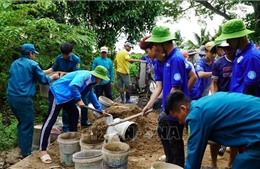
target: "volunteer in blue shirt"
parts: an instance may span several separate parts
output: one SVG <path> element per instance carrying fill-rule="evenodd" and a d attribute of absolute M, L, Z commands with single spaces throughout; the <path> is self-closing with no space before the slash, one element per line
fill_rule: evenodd
<path fill-rule="evenodd" d="M 218 92 L 212 95 L 203 97 L 199 100 L 191 101 L 182 91 L 175 91 L 168 96 L 166 106 L 166 113 L 178 119 L 180 123 L 187 123 L 190 129 L 190 133 L 187 145 L 187 155 L 184 169 L 201 169 L 201 163 L 208 140 L 211 140 L 225 146 L 236 147 L 246 146 L 247 150 L 242 153 L 237 155 L 233 163 L 232 168 L 255 169 L 260 169 L 260 163 L 260 107 L 255 105 L 260 105 L 260 98 L 240 93 Z"/>
<path fill-rule="evenodd" d="M 104 92 L 106 97 L 112 100 L 113 100 L 111 88 L 112 88 L 114 81 L 114 69 L 113 64 L 110 58 L 107 57 L 108 52 L 108 48 L 104 46 L 100 48 L 100 50 L 101 56 L 98 57 L 94 59 L 92 66 L 92 70 L 93 70 L 99 65 L 103 66 L 108 70 L 107 75 L 110 79 L 109 81 L 102 81 L 100 85 L 97 85 L 95 88 L 95 92 L 98 99 L 103 93 Z"/>
<path fill-rule="evenodd" d="M 50 135 L 51 130 L 62 107 L 65 110 L 69 117 L 69 131 L 77 131 L 77 126 L 79 117 L 79 113 L 76 104 L 77 103 L 79 107 L 83 108 L 85 105 L 81 97 L 83 95 L 90 91 L 89 98 L 93 105 L 97 109 L 102 110 L 100 105 L 92 89 L 91 84 L 99 84 L 103 80 L 110 80 L 107 76 L 107 71 L 105 67 L 101 66 L 97 66 L 94 71 L 80 70 L 69 73 L 62 77 L 51 85 L 49 95 L 49 105 L 48 114 L 44 121 L 41 131 L 39 142 L 39 156 L 43 163 L 51 163 L 52 161 L 50 157 L 47 152 L 48 143 L 48 139 Z"/>
<path fill-rule="evenodd" d="M 170 32 L 170 28 L 162 26 L 158 26 L 153 28 L 151 37 L 144 42 L 152 42 L 159 54 L 165 54 L 164 61 L 162 83 L 163 81 L 162 92 L 162 108 L 163 112 L 159 115 L 158 120 L 158 127 L 157 131 L 161 139 L 166 157 L 166 162 L 176 164 L 180 166 L 184 166 L 184 146 L 182 137 L 183 129 L 183 125 L 178 123 L 178 120 L 169 116 L 167 116 L 164 112 L 166 100 L 167 95 L 171 92 L 177 90 L 181 90 L 189 96 L 188 85 L 188 77 L 186 69 L 185 60 L 178 48 L 174 47 L 172 40 L 176 39 Z"/>
<path fill-rule="evenodd" d="M 224 51 L 225 53 L 222 57 L 215 61 L 212 66 L 212 94 L 213 94 L 220 91 L 229 91 L 230 86 L 230 82 L 232 74 L 233 65 L 233 61 L 235 58 L 235 50 L 229 46 L 229 44 L 225 41 L 222 42 L 222 43 L 216 46 L 216 48 L 220 50 L 220 49 Z M 222 158 L 224 157 L 224 153 L 226 148 L 225 146 L 222 146 L 220 150 L 220 145 L 215 143 L 211 143 L 213 144 L 210 144 L 211 158 L 212 159 L 211 166 L 213 168 L 217 168 L 217 159 Z M 238 152 L 238 149 L 232 147 L 230 153 L 228 165 L 228 168 L 232 168 L 232 164 L 235 157 Z"/>
<path fill-rule="evenodd" d="M 198 80 L 199 84 L 196 84 L 195 87 L 199 87 L 194 91 L 198 93 L 199 93 L 198 99 L 199 98 L 205 96 L 207 96 L 209 93 L 210 88 L 211 84 L 212 68 L 212 63 L 213 63 L 216 56 L 216 51 L 211 49 L 215 46 L 214 42 L 210 41 L 212 42 L 207 42 L 205 45 L 205 53 L 206 55 L 196 62 L 195 67 L 196 72 L 198 76 Z"/>
<path fill-rule="evenodd" d="M 223 24 L 222 29 L 222 34 L 216 39 L 221 40 L 226 40 L 233 49 L 238 50 L 238 52 L 234 61 L 234 65 L 233 70 L 230 86 L 230 91 L 242 93 L 249 94 L 260 97 L 260 83 L 259 85 L 260 77 L 260 52 L 257 48 L 252 41 L 250 42 L 246 35 L 253 33 L 255 31 L 248 30 L 245 25 L 241 19 L 232 19 Z"/>
<path fill-rule="evenodd" d="M 61 54 L 57 56 L 52 67 L 46 70 L 44 70 L 44 73 L 47 74 L 53 73 L 54 71 L 58 71 L 60 74 L 62 76 L 70 72 L 75 71 L 80 69 L 80 58 L 71 52 L 74 50 L 72 44 L 65 42 L 60 47 Z M 69 121 L 67 113 L 62 110 L 62 119 L 63 125 L 62 129 L 64 133 L 65 132 L 69 131 Z M 86 114 L 85 116 L 87 116 Z"/>
<path fill-rule="evenodd" d="M 7 93 L 8 103 L 13 113 L 18 121 L 17 130 L 18 128 L 18 145 L 20 153 L 20 158 L 23 158 L 31 154 L 34 124 L 33 96 L 35 95 L 36 89 L 36 83 L 38 82 L 45 85 L 50 84 L 52 80 L 59 78 L 58 74 L 55 74 L 50 77 L 46 76 L 43 71 L 39 66 L 37 62 L 33 61 L 38 53 L 35 48 L 33 44 L 23 44 L 21 48 L 21 58 L 14 61 L 11 65 L 9 73 Z"/>

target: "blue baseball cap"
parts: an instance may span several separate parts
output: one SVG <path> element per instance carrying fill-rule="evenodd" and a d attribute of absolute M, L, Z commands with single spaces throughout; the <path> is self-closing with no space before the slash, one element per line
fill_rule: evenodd
<path fill-rule="evenodd" d="M 39 54 L 39 52 L 37 52 L 33 44 L 23 44 L 21 48 L 22 50 L 29 53 L 30 52 L 32 52 L 36 54 Z"/>

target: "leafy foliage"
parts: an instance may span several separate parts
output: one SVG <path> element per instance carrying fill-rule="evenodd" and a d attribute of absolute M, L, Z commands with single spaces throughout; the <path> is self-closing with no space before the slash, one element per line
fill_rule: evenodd
<path fill-rule="evenodd" d="M 147 30 L 151 30 L 154 25 L 155 17 L 160 15 L 162 8 L 162 1 L 114 1 L 110 0 L 104 1 L 55 1 L 51 2 L 50 8 L 56 10 L 47 10 L 47 11 L 43 8 L 38 12 L 33 14 L 39 18 L 46 17 L 52 18 L 60 23 L 65 23 L 71 25 L 84 25 L 85 27 L 94 31 L 98 34 L 96 38 L 99 47 L 106 45 L 110 48 L 114 49 L 114 46 L 118 39 L 120 35 L 124 34 L 128 41 L 133 42 L 133 43 L 141 38 L 142 34 L 146 32 Z"/>
<path fill-rule="evenodd" d="M 52 64 L 55 58 L 60 52 L 59 45 L 64 42 L 71 42 L 74 46 L 74 53 L 78 55 L 82 60 L 84 69 L 90 69 L 91 65 L 90 60 L 93 60 L 93 49 L 96 45 L 95 33 L 81 26 L 75 26 L 57 23 L 57 22 L 49 18 L 33 18 L 35 17 L 29 14 L 38 10 L 35 6 L 31 6 L 31 2 L 28 4 L 10 3 L 0 1 L 0 44 L 2 47 L 0 53 L 2 57 L 0 65 L 1 72 L 0 89 L 0 104 L 4 105 L 6 97 L 6 93 L 8 77 L 9 68 L 12 62 L 20 57 L 20 46 L 24 43 L 31 43 L 35 44 L 36 48 L 40 53 L 36 58 L 36 59 L 44 70 L 45 69 Z M 46 112 L 47 100 L 36 95 L 35 108 L 35 112 Z"/>

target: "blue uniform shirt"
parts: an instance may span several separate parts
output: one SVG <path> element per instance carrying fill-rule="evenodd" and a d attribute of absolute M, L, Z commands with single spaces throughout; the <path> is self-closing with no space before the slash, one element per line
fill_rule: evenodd
<path fill-rule="evenodd" d="M 81 92 L 83 92 L 87 93 L 89 91 L 85 91 L 84 89 L 95 82 L 95 77 L 91 75 L 90 71 L 84 70 L 77 70 L 79 71 L 74 71 L 63 76 L 59 79 L 54 82 L 51 86 L 50 89 L 54 96 L 57 105 L 60 104 L 65 103 L 69 101 L 75 99 L 73 100 L 79 101 L 81 98 Z M 95 97 L 94 96 L 94 95 L 92 87 L 87 88 L 90 90 L 89 96 Z M 94 99 L 98 99 L 96 97 L 94 98 L 89 98 L 90 100 Z"/>
<path fill-rule="evenodd" d="M 104 58 L 102 56 L 98 56 L 100 57 L 95 58 L 92 65 L 92 70 L 93 70 L 99 65 L 104 66 L 107 70 L 107 76 L 108 76 L 110 80 L 109 81 L 101 80 L 103 81 L 99 84 L 101 85 L 108 84 L 106 83 L 112 82 L 113 84 L 114 80 L 114 71 L 113 64 L 111 60 L 112 59 L 106 58 L 108 57 Z"/>
<path fill-rule="evenodd" d="M 258 91 L 257 96 L 260 96 L 260 88 L 259 84 L 260 78 L 260 52 L 255 46 L 253 42 L 250 42 L 236 57 L 234 61 L 233 73 L 232 74 L 230 86 L 230 91 L 236 92 L 243 93 L 245 88 L 245 85 L 249 85 L 258 84 Z"/>
<path fill-rule="evenodd" d="M 165 61 L 163 71 L 163 92 L 162 105 L 163 111 L 164 111 L 166 99 L 167 96 L 170 92 L 173 86 L 174 87 L 181 87 L 181 91 L 182 91 L 188 96 L 189 96 L 188 85 L 188 78 L 186 69 L 185 60 L 179 49 L 176 48 L 175 47 L 165 59 Z"/>
<path fill-rule="evenodd" d="M 210 84 L 211 86 L 211 77 L 205 78 L 200 78 L 198 77 L 199 81 L 198 79 L 199 84 L 198 91 L 196 91 L 202 95 L 199 97 L 203 96 L 208 95 Z M 199 71 L 206 72 L 211 72 L 212 70 L 212 64 L 210 65 L 206 62 L 205 57 L 202 57 L 201 59 L 197 61 L 195 67 L 196 73 L 201 72 Z"/>
<path fill-rule="evenodd" d="M 218 81 L 218 91 L 229 91 L 230 86 L 231 74 L 232 76 L 233 61 L 227 59 L 225 55 L 224 55 L 213 63 L 212 68 L 212 79 L 217 79 Z"/>
<path fill-rule="evenodd" d="M 32 60 L 27 56 L 22 56 L 22 57 L 14 61 L 11 65 L 9 72 L 8 86 L 7 90 L 7 94 L 11 96 L 34 96 L 36 91 L 36 85 L 37 81 L 42 84 L 49 84 L 51 83 L 51 79 L 43 73 L 42 69 L 40 68 L 38 63 Z"/>
<path fill-rule="evenodd" d="M 192 101 L 190 107 L 190 112 L 186 118 L 186 122 L 188 125 L 190 130 L 190 134 L 187 145 L 187 152 L 188 152 L 184 169 L 196 169 L 201 167 L 201 163 L 208 141 L 211 140 L 225 146 L 235 147 L 239 147 L 244 146 L 249 147 L 255 143 L 260 141 L 260 106 L 256 106 L 260 104 L 260 98 L 249 95 L 238 93 L 218 92 L 212 95 L 203 97 L 196 101 Z"/>
<path fill-rule="evenodd" d="M 69 58 L 68 60 L 67 58 L 67 60 L 63 58 L 62 54 L 61 54 L 57 56 L 54 63 L 52 67 L 54 71 L 58 71 L 69 72 L 75 71 L 80 69 L 80 58 L 74 54 L 71 54 Z"/>

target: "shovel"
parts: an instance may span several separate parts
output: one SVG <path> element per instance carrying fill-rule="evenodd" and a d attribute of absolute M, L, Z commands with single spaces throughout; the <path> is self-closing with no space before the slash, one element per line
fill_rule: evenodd
<path fill-rule="evenodd" d="M 110 124 L 107 126 L 115 126 L 116 125 L 124 122 L 137 117 L 142 115 L 144 113 L 142 112 L 135 114 L 130 116 L 123 119 L 120 119 L 120 121 L 117 121 Z M 150 109 L 146 112 L 149 113 L 153 111 L 153 109 Z"/>

